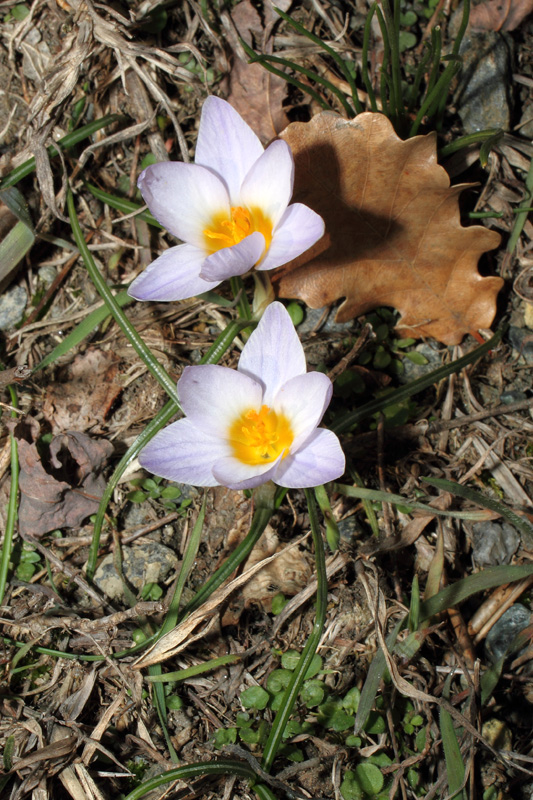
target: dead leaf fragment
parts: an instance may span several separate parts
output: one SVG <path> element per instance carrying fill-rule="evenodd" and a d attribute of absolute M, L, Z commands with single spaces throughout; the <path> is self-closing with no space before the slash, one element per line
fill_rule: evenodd
<path fill-rule="evenodd" d="M 53 530 L 63 528 L 76 528 L 88 517 L 97 511 L 106 485 L 105 477 L 95 474 L 102 468 L 113 449 L 112 444 L 104 440 L 97 441 L 80 432 L 68 432 L 55 437 L 50 444 L 49 458 L 41 457 L 36 442 L 39 435 L 39 425 L 33 420 L 22 420 L 8 424 L 17 441 L 20 466 L 19 486 L 21 494 L 19 513 L 19 530 L 22 535 L 30 534 L 36 537 Z"/>
<path fill-rule="evenodd" d="M 70 430 L 84 431 L 90 428 L 98 430 L 122 390 L 118 375 L 118 364 L 120 360 L 113 352 L 91 349 L 78 356 L 68 368 L 63 381 L 48 384 L 42 413 L 51 425 L 54 433 Z"/>
<path fill-rule="evenodd" d="M 238 34 L 250 45 L 254 46 L 253 37 L 261 48 L 264 40 L 268 39 L 269 27 L 278 18 L 267 3 L 264 8 L 266 28 L 264 28 L 260 15 L 249 0 L 242 0 L 231 10 L 231 19 L 238 33 L 232 28 L 228 29 L 226 38 L 232 49 L 232 65 L 227 80 L 227 99 L 265 144 L 278 134 L 289 122 L 282 104 L 287 95 L 287 84 L 285 80 L 268 72 L 259 63 L 248 63 L 248 59 L 239 41 Z"/>
<path fill-rule="evenodd" d="M 314 250 L 273 273 L 280 297 L 301 298 L 314 309 L 344 298 L 335 318 L 340 323 L 380 306 L 392 306 L 402 314 L 398 326 L 401 335 L 415 337 L 431 336 L 446 344 L 458 344 L 467 333 L 490 327 L 496 312 L 496 296 L 504 282 L 498 277 L 482 277 L 477 270 L 477 261 L 484 252 L 499 246 L 500 234 L 480 226 L 461 227 L 458 199 L 466 185 L 450 187 L 446 171 L 437 164 L 434 134 L 400 140 L 388 119 L 381 114 L 366 112 L 349 121 L 325 111 L 306 123 L 291 123 L 281 136 L 291 147 L 295 160 L 295 186 L 292 200 L 305 203 L 324 217 L 327 234 Z"/>
<path fill-rule="evenodd" d="M 471 8 L 469 19 L 469 27 L 474 30 L 511 31 L 515 30 L 527 15 L 533 11 L 533 0 L 487 0 Z"/>

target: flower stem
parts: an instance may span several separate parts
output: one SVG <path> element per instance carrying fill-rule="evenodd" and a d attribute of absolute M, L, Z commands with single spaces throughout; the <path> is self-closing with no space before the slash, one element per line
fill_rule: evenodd
<path fill-rule="evenodd" d="M 262 767 L 266 772 L 270 771 L 277 752 L 282 741 L 282 737 L 309 667 L 319 644 L 325 622 L 327 607 L 327 580 L 324 547 L 319 525 L 316 504 L 312 488 L 305 490 L 315 554 L 315 559 L 317 578 L 316 616 L 313 628 L 283 696 L 280 710 L 275 719 L 268 739 L 265 746 L 262 762 Z"/>

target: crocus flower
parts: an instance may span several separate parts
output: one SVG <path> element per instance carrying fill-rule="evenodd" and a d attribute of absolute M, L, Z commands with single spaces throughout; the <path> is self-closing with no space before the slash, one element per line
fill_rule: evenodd
<path fill-rule="evenodd" d="M 178 396 L 186 416 L 159 432 L 141 452 L 139 462 L 148 471 L 176 482 L 201 486 L 223 485 L 233 489 L 253 488 L 270 480 L 287 488 L 306 488 L 336 479 L 344 472 L 345 459 L 338 439 L 331 431 L 317 428 L 331 399 L 332 385 L 328 377 L 318 372 L 307 373 L 304 352 L 288 313 L 282 304 L 275 302 L 269 306 L 243 349 L 237 370 L 215 365 L 187 366 L 178 383 Z"/>
<path fill-rule="evenodd" d="M 290 148 L 283 140 L 275 141 L 264 150 L 259 139 L 228 102 L 211 95 L 203 105 L 194 164 L 163 162 L 149 166 L 139 175 L 138 186 L 151 212 L 166 229 L 184 243 L 168 249 L 131 283 L 129 294 L 137 299 L 167 301 L 185 299 L 212 289 L 225 279 L 243 274 L 252 269 L 269 270 L 281 266 L 306 251 L 324 234 L 323 218 L 301 203 L 289 204 L 293 189 L 294 163 Z"/>

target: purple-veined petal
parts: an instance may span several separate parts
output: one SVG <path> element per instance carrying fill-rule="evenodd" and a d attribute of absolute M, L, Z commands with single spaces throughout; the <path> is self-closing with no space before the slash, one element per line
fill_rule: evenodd
<path fill-rule="evenodd" d="M 317 429 L 297 452 L 288 456 L 280 464 L 273 478 L 275 483 L 288 488 L 307 488 L 319 485 L 339 478 L 345 470 L 345 457 L 337 437 L 331 431 L 323 429 Z"/>
<path fill-rule="evenodd" d="M 232 456 L 223 458 L 216 462 L 213 468 L 213 473 L 220 484 L 234 490 L 251 489 L 263 484 L 270 480 L 275 473 L 282 457 L 281 454 L 278 459 L 274 462 L 263 465 L 249 465 L 242 462 Z"/>
<path fill-rule="evenodd" d="M 260 232 L 254 232 L 233 246 L 221 249 L 206 257 L 201 269 L 201 276 L 206 280 L 220 282 L 231 277 L 242 275 L 249 271 L 261 257 L 265 248 L 265 238 Z"/>
<path fill-rule="evenodd" d="M 270 246 L 265 256 L 256 268 L 260 270 L 270 270 L 283 265 L 305 252 L 323 236 L 325 228 L 324 221 L 318 214 L 308 207 L 299 203 L 294 203 L 287 208 L 274 232 Z"/>
<path fill-rule="evenodd" d="M 139 175 L 138 186 L 151 212 L 168 231 L 178 238 L 207 252 L 203 231 L 211 225 L 213 218 L 219 215 L 230 216 L 230 203 L 228 193 L 224 182 L 210 170 L 196 164 L 187 164 L 180 162 L 161 162 L 148 167 Z"/>
<path fill-rule="evenodd" d="M 153 262 L 133 281 L 128 290 L 129 295 L 139 300 L 174 301 L 186 299 L 209 291 L 218 285 L 220 281 L 210 282 L 200 278 L 200 270 L 205 258 L 205 253 L 192 245 L 185 244 L 172 247 L 167 250 Z"/>
<path fill-rule="evenodd" d="M 256 135 L 229 103 L 215 96 L 209 96 L 203 105 L 196 148 L 195 163 L 212 169 L 224 180 L 229 192 L 232 205 L 239 205 L 240 187 L 246 175 L 254 163 L 263 154 L 263 146 Z"/>
<path fill-rule="evenodd" d="M 260 158 L 255 162 L 246 176 L 241 187 L 240 197 L 242 204 L 249 208 L 259 208 L 267 219 L 271 221 L 273 226 L 277 225 L 285 211 L 292 195 L 294 175 L 294 163 L 291 151 L 287 143 L 281 140 L 277 140 L 270 144 Z"/>
<path fill-rule="evenodd" d="M 196 428 L 189 419 L 181 419 L 159 432 L 140 453 L 139 460 L 143 468 L 161 477 L 181 483 L 198 486 L 215 486 L 219 483 L 212 473 L 214 462 L 227 457 L 229 450 L 227 443 Z"/>
<path fill-rule="evenodd" d="M 251 409 L 259 411 L 262 404 L 262 388 L 255 380 L 230 368 L 216 365 L 187 366 L 178 382 L 178 396 L 184 412 L 192 423 L 207 434 L 227 439 L 231 425 L 242 413 Z"/>
<path fill-rule="evenodd" d="M 273 401 L 273 407 L 276 413 L 283 413 L 290 422 L 294 438 L 291 448 L 291 452 L 296 452 L 307 439 L 320 422 L 331 399 L 332 393 L 332 383 L 327 376 L 319 372 L 313 372 L 297 376 L 286 382 L 277 393 Z"/>
<path fill-rule="evenodd" d="M 251 335 L 242 352 L 237 370 L 261 382 L 264 390 L 263 402 L 270 407 L 282 385 L 292 378 L 306 373 L 306 363 L 303 349 L 289 314 L 281 303 L 275 302 L 268 306 L 256 329 Z"/>

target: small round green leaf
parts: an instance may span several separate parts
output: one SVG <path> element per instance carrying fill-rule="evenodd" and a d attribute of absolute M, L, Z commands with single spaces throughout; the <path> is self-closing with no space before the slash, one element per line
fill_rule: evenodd
<path fill-rule="evenodd" d="M 375 764 L 364 762 L 357 765 L 355 771 L 357 780 L 364 792 L 370 796 L 377 795 L 383 787 L 384 783 L 384 779 L 380 769 Z"/>
<path fill-rule="evenodd" d="M 267 706 L 270 696 L 266 690 L 259 686 L 253 686 L 244 690 L 241 694 L 241 703 L 244 708 L 251 708 L 259 710 L 263 710 Z"/>

